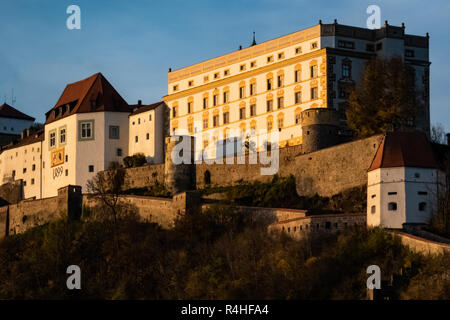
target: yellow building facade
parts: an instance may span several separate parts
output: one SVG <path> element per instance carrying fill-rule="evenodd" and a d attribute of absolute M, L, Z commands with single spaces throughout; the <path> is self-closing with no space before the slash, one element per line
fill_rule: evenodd
<path fill-rule="evenodd" d="M 280 147 L 302 144 L 301 112 L 308 109 L 321 108 L 332 108 L 339 111 L 343 125 L 345 121 L 345 110 L 349 91 L 360 81 L 365 63 L 373 57 L 379 56 L 384 58 L 399 55 L 419 69 L 418 74 L 424 74 L 428 65 L 428 37 L 410 36 L 404 33 L 405 28 L 385 25 L 375 30 L 339 25 L 335 20 L 335 24 L 319 24 L 312 27 L 177 70 L 168 72 L 168 94 L 163 99 L 170 109 L 170 134 L 187 134 L 197 136 L 197 143 L 203 149 L 214 144 L 223 139 L 235 136 L 245 136 L 277 131 Z M 263 145 L 258 141 L 258 150 Z M 429 83 L 424 83 L 422 87 L 427 87 Z M 415 50 L 417 55 L 410 56 Z"/>

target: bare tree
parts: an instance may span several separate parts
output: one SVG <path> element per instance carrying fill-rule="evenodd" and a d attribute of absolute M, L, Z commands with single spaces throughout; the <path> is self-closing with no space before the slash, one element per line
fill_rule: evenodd
<path fill-rule="evenodd" d="M 432 125 L 431 130 L 431 135 L 430 137 L 432 142 L 442 144 L 446 143 L 445 142 L 445 130 L 442 124 L 440 123 L 436 123 Z"/>
<path fill-rule="evenodd" d="M 88 192 L 100 197 L 102 203 L 109 211 L 111 213 L 114 226 L 114 232 L 118 248 L 119 246 L 117 235 L 117 224 L 119 211 L 118 204 L 120 195 L 124 181 L 125 171 L 118 162 L 112 162 L 106 171 L 99 172 L 91 179 L 87 183 L 87 188 Z"/>

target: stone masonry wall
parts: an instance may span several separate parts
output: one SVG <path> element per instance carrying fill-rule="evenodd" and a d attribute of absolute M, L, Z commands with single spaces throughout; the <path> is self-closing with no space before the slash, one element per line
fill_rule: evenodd
<path fill-rule="evenodd" d="M 165 228 L 169 228 L 173 226 L 174 221 L 178 214 L 182 214 L 185 213 L 186 207 L 186 193 L 177 195 L 173 198 L 163 198 L 143 196 L 128 195 L 119 197 L 119 203 L 121 204 L 128 205 L 136 209 L 138 214 L 143 221 L 157 223 Z M 83 196 L 82 204 L 84 209 L 89 208 L 96 210 L 101 204 L 101 199 L 97 196 L 85 194 Z"/>
<path fill-rule="evenodd" d="M 146 165 L 141 167 L 131 168 L 127 168 L 126 171 L 124 185 L 124 189 L 141 188 L 155 184 L 156 181 L 163 183 L 164 181 L 164 164 L 158 164 L 154 165 Z"/>
<path fill-rule="evenodd" d="M 34 200 L 24 200 L 17 203 L 0 207 L 0 238 L 9 235 L 21 233 L 34 227 L 39 226 L 62 217 L 78 217 L 80 213 L 76 211 L 81 208 L 76 204 L 81 193 L 81 188 L 77 186 L 70 186 L 59 188 L 57 197 Z"/>
<path fill-rule="evenodd" d="M 279 166 L 278 175 L 283 176 L 295 175 L 297 190 L 298 195 L 312 196 L 316 194 L 323 196 L 331 196 L 351 188 L 363 186 L 367 183 L 367 171 L 383 136 L 378 135 L 364 139 L 342 144 L 310 153 L 302 154 L 302 146 L 285 147 L 279 150 Z M 210 179 L 210 186 L 227 186 L 234 185 L 242 181 L 253 182 L 257 181 L 268 182 L 272 179 L 273 175 L 261 175 L 261 168 L 268 165 L 254 164 L 249 164 L 247 159 L 244 164 L 238 164 L 235 157 L 232 165 L 226 163 L 224 158 L 224 164 L 213 164 L 199 163 L 192 166 L 195 176 L 196 189 L 201 189 L 207 186 L 204 176 L 209 175 Z M 156 179 L 164 182 L 164 164 L 159 165 L 150 165 L 138 168 L 126 169 L 127 173 L 126 184 L 131 187 L 138 188 L 146 187 Z"/>

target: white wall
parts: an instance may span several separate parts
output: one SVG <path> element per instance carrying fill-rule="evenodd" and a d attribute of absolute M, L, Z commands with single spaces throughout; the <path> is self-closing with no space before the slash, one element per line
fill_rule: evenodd
<path fill-rule="evenodd" d="M 402 228 L 403 223 L 428 223 L 437 205 L 437 170 L 425 168 L 410 168 L 399 167 L 395 168 L 382 168 L 371 171 L 368 174 L 367 205 L 367 224 L 370 226 L 381 226 L 389 228 Z M 397 203 L 397 210 L 394 211 L 388 210 L 388 205 L 391 201 Z M 426 202 L 426 208 L 423 212 L 419 210 L 419 203 Z M 372 206 L 376 206 L 376 212 L 372 214 L 371 210 Z"/>
<path fill-rule="evenodd" d="M 163 131 L 164 122 L 163 107 L 160 106 L 155 109 L 144 112 L 134 115 L 130 115 L 129 120 L 129 156 L 133 155 L 137 153 L 143 153 L 146 157 L 148 163 L 160 163 L 164 162 L 164 147 L 163 149 L 164 141 Z M 136 135 L 138 138 L 138 142 L 136 142 Z M 147 133 L 149 137 L 147 140 Z"/>
<path fill-rule="evenodd" d="M 43 197 L 49 197 L 57 195 L 57 189 L 70 184 L 82 186 L 83 193 L 87 191 L 86 184 L 88 180 L 95 176 L 96 173 L 106 169 L 112 161 L 117 161 L 121 163 L 124 156 L 128 155 L 128 113 L 114 112 L 92 112 L 75 114 L 51 123 L 45 126 L 45 138 L 43 159 L 44 163 L 43 188 Z M 82 120 L 94 120 L 94 139 L 82 141 L 78 139 L 79 134 L 78 123 Z M 57 135 L 58 142 L 56 147 L 50 150 L 49 141 L 49 132 L 54 129 L 58 129 L 66 125 L 66 145 L 59 145 L 59 135 Z M 51 168 L 51 151 L 63 147 L 65 156 L 67 156 L 63 164 Z M 119 126 L 120 135 L 118 140 L 109 138 L 109 125 Z M 122 156 L 117 156 L 117 149 L 122 148 Z M 94 165 L 94 172 L 89 172 L 89 165 Z"/>

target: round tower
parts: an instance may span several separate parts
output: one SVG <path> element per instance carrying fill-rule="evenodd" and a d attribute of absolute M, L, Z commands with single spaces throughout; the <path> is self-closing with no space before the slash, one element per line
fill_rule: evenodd
<path fill-rule="evenodd" d="M 177 193 L 193 189 L 195 177 L 195 167 L 193 159 L 194 150 L 193 141 L 193 137 L 187 136 L 170 136 L 165 139 L 166 144 L 164 182 L 166 187 L 171 193 L 173 195 Z"/>
<path fill-rule="evenodd" d="M 312 152 L 339 144 L 340 138 L 339 113 L 335 109 L 327 108 L 312 108 L 304 110 L 301 114 L 302 138 L 302 152 L 307 153 Z"/>

